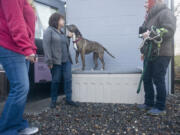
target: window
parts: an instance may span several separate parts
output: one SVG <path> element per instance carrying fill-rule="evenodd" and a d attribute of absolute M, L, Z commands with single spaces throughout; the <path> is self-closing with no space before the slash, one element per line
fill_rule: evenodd
<path fill-rule="evenodd" d="M 43 38 L 43 34 L 44 30 L 48 27 L 48 22 L 49 18 L 51 15 L 52 14 L 56 12 L 58 10 L 55 8 L 53 8 L 49 6 L 36 2 L 34 2 L 35 7 L 36 9 L 37 15 L 36 30 L 35 37 L 38 38 L 42 39 Z"/>

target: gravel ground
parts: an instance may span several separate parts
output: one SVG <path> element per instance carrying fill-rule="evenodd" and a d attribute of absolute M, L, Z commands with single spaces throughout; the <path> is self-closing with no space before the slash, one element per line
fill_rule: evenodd
<path fill-rule="evenodd" d="M 167 104 L 167 115 L 165 116 L 153 117 L 146 114 L 145 112 L 137 110 L 136 105 L 131 105 L 109 104 L 88 104 L 82 103 L 78 108 L 72 107 L 66 105 L 62 99 L 59 104 L 57 108 L 53 110 L 47 109 L 39 114 L 29 115 L 24 116 L 31 122 L 32 126 L 37 126 L 40 128 L 40 132 L 36 135 L 180 135 L 180 87 L 178 86 L 175 88 L 177 89 L 176 94 L 168 97 Z"/>

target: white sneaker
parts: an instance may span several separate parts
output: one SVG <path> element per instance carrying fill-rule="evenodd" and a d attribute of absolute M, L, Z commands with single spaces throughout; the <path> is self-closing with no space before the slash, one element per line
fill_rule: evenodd
<path fill-rule="evenodd" d="M 29 128 L 25 128 L 25 129 L 20 131 L 19 134 L 20 135 L 31 135 L 35 134 L 40 130 L 36 127 L 27 127 Z"/>

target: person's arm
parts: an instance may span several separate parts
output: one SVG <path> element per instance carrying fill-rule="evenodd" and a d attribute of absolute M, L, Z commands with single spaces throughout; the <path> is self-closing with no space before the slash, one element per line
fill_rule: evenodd
<path fill-rule="evenodd" d="M 69 47 L 70 45 L 71 38 L 67 36 L 66 38 L 66 42 Z"/>
<path fill-rule="evenodd" d="M 67 36 L 65 37 L 67 37 L 67 41 L 66 41 L 68 45 L 69 46 L 70 46 L 70 42 L 72 37 L 73 37 L 73 33 L 69 32 L 68 32 Z"/>
<path fill-rule="evenodd" d="M 176 19 L 172 12 L 168 10 L 164 10 L 164 12 L 163 10 L 159 18 L 159 24 L 161 28 L 164 28 L 168 30 L 169 31 L 165 34 L 164 35 L 164 39 L 168 39 L 174 36 L 174 34 L 176 30 Z"/>
<path fill-rule="evenodd" d="M 29 37 L 28 34 L 25 21 L 24 19 L 23 12 L 24 0 L 3 0 L 1 1 L 2 7 L 2 9 L 4 13 L 8 26 L 9 30 L 14 41 L 20 49 L 24 52 L 25 56 L 29 56 L 35 53 L 34 52 L 32 48 L 32 46 L 33 46 Z"/>
<path fill-rule="evenodd" d="M 145 21 L 142 26 L 139 27 L 139 34 L 143 34 L 143 33 L 147 32 L 148 29 L 145 27 Z"/>
<path fill-rule="evenodd" d="M 50 68 L 53 64 L 52 55 L 52 31 L 48 30 L 46 30 L 43 36 L 43 48 L 46 60 L 46 62 Z"/>

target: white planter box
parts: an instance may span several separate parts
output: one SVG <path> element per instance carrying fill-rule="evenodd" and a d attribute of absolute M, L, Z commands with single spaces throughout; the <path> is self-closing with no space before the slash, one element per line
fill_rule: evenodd
<path fill-rule="evenodd" d="M 82 102 L 101 103 L 113 103 L 132 104 L 137 103 L 139 104 L 144 102 L 144 92 L 142 89 L 140 94 L 136 93 L 140 77 L 140 74 L 73 74 L 73 100 L 76 101 Z"/>

